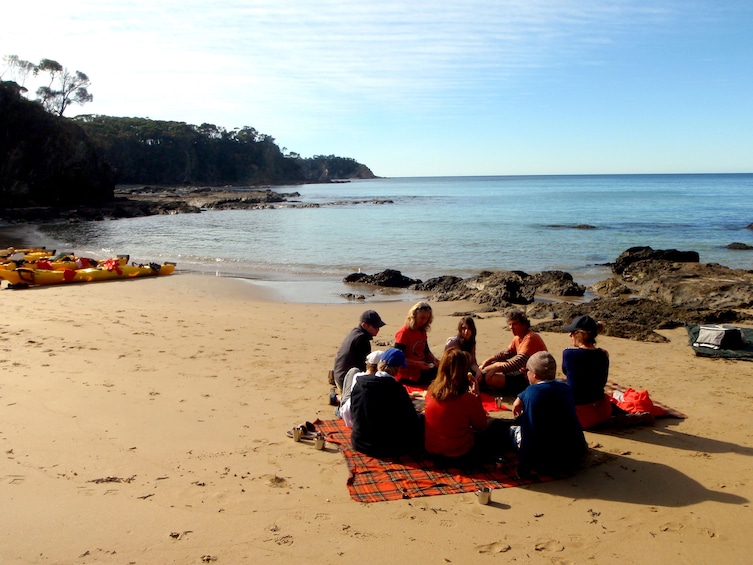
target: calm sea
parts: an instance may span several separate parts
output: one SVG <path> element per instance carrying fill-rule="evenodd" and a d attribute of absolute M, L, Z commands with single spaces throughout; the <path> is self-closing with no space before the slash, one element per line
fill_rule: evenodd
<path fill-rule="evenodd" d="M 340 284 L 342 277 L 358 270 L 370 274 L 389 268 L 419 280 L 446 274 L 469 276 L 484 270 L 522 270 L 530 273 L 556 269 L 570 272 L 580 282 L 588 284 L 609 275 L 603 264 L 614 260 L 622 251 L 633 246 L 699 251 L 702 262 L 716 262 L 735 268 L 753 269 L 753 251 L 732 251 L 724 248 L 733 241 L 753 245 L 753 230 L 745 228 L 753 222 L 753 174 L 708 174 L 700 175 L 628 175 L 393 178 L 279 188 L 280 192 L 299 191 L 302 203 L 319 203 L 320 207 L 235 211 L 206 211 L 202 213 L 44 226 L 42 237 L 50 247 L 96 257 L 126 253 L 135 261 L 176 261 L 179 269 L 223 276 L 237 276 L 287 291 L 286 299 L 322 302 L 342 300 L 338 295 L 351 289 Z M 392 203 L 361 203 L 388 200 Z"/>

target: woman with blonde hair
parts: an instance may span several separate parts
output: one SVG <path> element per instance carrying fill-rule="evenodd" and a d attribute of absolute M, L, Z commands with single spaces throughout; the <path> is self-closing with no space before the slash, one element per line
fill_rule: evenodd
<path fill-rule="evenodd" d="M 413 305 L 409 311 L 404 324 L 396 333 L 394 347 L 404 352 L 407 363 L 407 367 L 401 367 L 397 377 L 398 381 L 411 384 L 422 384 L 432 381 L 436 373 L 436 367 L 438 360 L 429 349 L 428 340 L 428 335 L 433 319 L 433 312 L 429 303 L 421 301 Z"/>
<path fill-rule="evenodd" d="M 424 411 L 425 433 L 424 447 L 428 454 L 441 464 L 461 467 L 493 460 L 498 451 L 502 451 L 505 444 L 502 438 L 502 420 L 489 418 L 484 410 L 475 380 L 469 377 L 472 364 L 472 359 L 470 354 L 457 348 L 446 349 L 440 361 L 436 378 L 428 387 Z"/>

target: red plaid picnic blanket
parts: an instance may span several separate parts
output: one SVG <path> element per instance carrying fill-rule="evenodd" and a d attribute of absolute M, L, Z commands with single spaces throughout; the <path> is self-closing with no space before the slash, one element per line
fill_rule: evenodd
<path fill-rule="evenodd" d="M 351 431 L 341 419 L 314 422 L 318 430 L 325 434 L 329 443 L 336 444 L 346 460 L 350 474 L 346 484 L 352 499 L 361 502 L 376 502 L 445 494 L 455 494 L 475 491 L 482 487 L 495 489 L 530 485 L 562 478 L 535 474 L 524 479 L 517 476 L 518 459 L 514 453 L 508 453 L 504 462 L 485 466 L 474 470 L 465 470 L 438 466 L 430 459 L 423 457 L 407 456 L 381 459 L 368 456 L 355 450 L 350 441 Z M 654 405 L 664 410 L 667 417 L 684 418 L 686 415 L 653 400 Z M 497 405 L 494 397 L 487 395 L 484 404 L 487 411 L 504 410 L 509 408 Z M 616 383 L 610 382 L 612 389 L 622 391 L 627 390 Z"/>
<path fill-rule="evenodd" d="M 485 392 L 481 392 L 479 395 L 483 406 L 486 412 L 509 411 L 510 409 L 500 399 Z M 403 383 L 404 386 L 409 393 L 427 391 L 428 385 L 410 385 Z"/>
<path fill-rule="evenodd" d="M 329 443 L 337 444 L 347 463 L 350 474 L 347 484 L 351 497 L 358 502 L 376 502 L 445 494 L 473 492 L 482 487 L 496 489 L 526 485 L 553 480 L 554 477 L 535 475 L 522 479 L 517 476 L 517 459 L 513 453 L 502 464 L 492 464 L 470 471 L 437 466 L 432 460 L 424 457 L 405 456 L 394 458 L 374 458 L 356 451 L 350 441 L 351 430 L 340 419 L 314 422 L 318 430 L 325 434 Z"/>

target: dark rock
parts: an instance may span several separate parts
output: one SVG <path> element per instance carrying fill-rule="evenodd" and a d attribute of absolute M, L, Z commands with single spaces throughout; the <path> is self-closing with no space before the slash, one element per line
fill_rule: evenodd
<path fill-rule="evenodd" d="M 654 262 L 640 262 L 633 265 L 625 274 L 625 279 L 628 284 L 638 285 L 638 295 L 660 301 L 672 306 L 693 309 L 725 309 L 736 308 L 743 309 L 753 307 L 753 272 L 733 269 L 716 264 L 680 263 L 669 264 L 663 269 Z"/>
<path fill-rule="evenodd" d="M 535 286 L 535 293 L 559 296 L 583 296 L 585 292 L 585 286 L 575 283 L 572 276 L 568 273 L 563 271 L 544 271 L 533 275 L 526 281 L 526 284 Z"/>
<path fill-rule="evenodd" d="M 724 247 L 728 249 L 735 250 L 753 250 L 753 246 L 751 246 L 747 244 L 739 242 L 734 242 Z"/>
<path fill-rule="evenodd" d="M 435 277 L 428 280 L 411 286 L 411 290 L 439 292 L 450 292 L 458 283 L 462 282 L 462 278 L 456 276 L 452 276 L 444 275 L 446 276 Z"/>
<path fill-rule="evenodd" d="M 358 273 L 353 273 L 343 278 L 343 282 L 348 283 L 361 283 L 365 281 L 369 276 L 369 275 L 365 273 L 357 272 Z"/>
<path fill-rule="evenodd" d="M 416 279 L 412 279 L 403 275 L 400 271 L 388 269 L 380 273 L 369 275 L 362 273 L 354 273 L 345 277 L 342 282 L 351 283 L 368 284 L 378 286 L 394 288 L 407 288 L 413 285 L 421 283 L 421 281 Z"/>
<path fill-rule="evenodd" d="M 438 301 L 468 300 L 496 308 L 504 308 L 511 304 L 529 304 L 534 300 L 535 286 L 526 286 L 525 281 L 530 276 L 525 273 L 509 271 L 491 272 L 485 271 L 476 276 L 464 279 L 453 286 L 450 290 L 437 293 L 435 297 Z"/>
<path fill-rule="evenodd" d="M 657 260 L 675 262 L 699 262 L 700 258 L 698 253 L 694 251 L 679 251 L 674 249 L 664 250 L 655 250 L 648 246 L 644 247 L 632 247 L 622 253 L 612 265 L 613 272 L 617 274 L 622 274 L 625 269 L 634 262 L 645 260 Z"/>
<path fill-rule="evenodd" d="M 587 289 L 595 294 L 602 296 L 616 297 L 633 294 L 633 290 L 620 281 L 614 278 L 610 278 L 596 283 L 591 286 Z"/>
<path fill-rule="evenodd" d="M 587 224 L 564 225 L 560 224 L 555 224 L 546 226 L 546 227 L 553 229 L 573 229 L 588 230 L 592 230 L 597 229 L 595 226 Z"/>
<path fill-rule="evenodd" d="M 620 299 L 616 298 L 600 298 L 587 303 L 580 304 L 554 303 L 545 305 L 544 315 L 550 319 L 532 325 L 538 331 L 560 332 L 575 316 L 586 314 L 604 323 L 604 335 L 643 341 L 666 342 L 666 338 L 655 332 L 656 329 L 669 329 L 682 326 L 686 323 L 713 324 L 739 322 L 751 319 L 750 315 L 732 310 L 717 309 L 697 310 L 673 307 L 663 302 L 641 298 Z M 531 319 L 543 317 L 533 309 L 529 309 L 528 315 Z"/>

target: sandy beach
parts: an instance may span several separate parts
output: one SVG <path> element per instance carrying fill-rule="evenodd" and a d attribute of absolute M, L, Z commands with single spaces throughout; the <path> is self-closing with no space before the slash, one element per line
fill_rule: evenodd
<path fill-rule="evenodd" d="M 753 552 L 751 500 L 753 496 L 753 363 L 695 357 L 683 328 L 659 332 L 671 340 L 661 345 L 604 337 L 598 343 L 611 353 L 611 379 L 624 386 L 648 390 L 653 398 L 687 415 L 687 419 L 661 419 L 652 427 L 586 435 L 591 448 L 608 456 L 604 462 L 565 480 L 493 491 L 491 504 L 483 507 L 472 493 L 368 504 L 354 502 L 348 494 L 346 461 L 332 445 L 319 452 L 308 443 L 295 443 L 284 434 L 296 423 L 333 418 L 325 375 L 345 334 L 355 325 L 364 304 L 314 305 L 278 302 L 270 289 L 235 280 L 179 272 L 172 276 L 129 281 L 0 291 L 3 308 L 0 335 L 2 378 L 0 385 L 0 487 L 4 508 L 0 519 L 2 563 L 94 564 L 233 563 L 571 563 L 748 563 Z M 495 352 L 512 339 L 501 314 L 485 314 L 477 322 L 479 359 Z M 477 304 L 433 303 L 436 315 L 429 342 L 436 353 L 458 326 L 454 313 L 473 310 Z M 390 343 L 412 303 L 396 300 L 371 304 L 386 322 L 373 347 Z M 567 334 L 543 333 L 543 338 L 559 362 Z"/>

